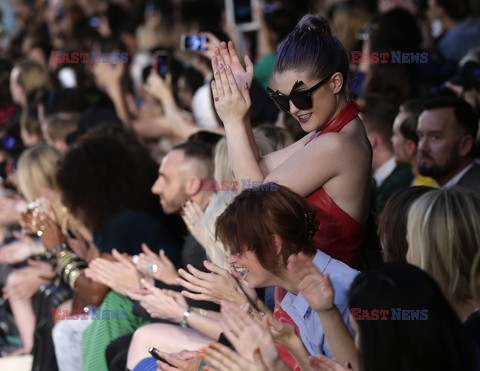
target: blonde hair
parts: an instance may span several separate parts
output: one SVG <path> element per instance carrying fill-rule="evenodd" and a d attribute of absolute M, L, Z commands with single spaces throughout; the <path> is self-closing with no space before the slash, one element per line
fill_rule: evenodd
<path fill-rule="evenodd" d="M 407 232 L 407 237 L 412 263 L 418 266 L 432 276 L 440 287 L 445 295 L 451 302 L 472 299 L 471 280 L 472 263 L 480 245 L 480 196 L 469 190 L 455 187 L 450 189 L 433 190 L 423 195 L 413 203 L 408 213 Z"/>
<path fill-rule="evenodd" d="M 261 124 L 263 125 L 256 126 L 253 130 L 254 136 L 258 134 L 258 135 L 262 135 L 269 141 L 272 146 L 274 151 L 277 151 L 286 147 L 294 143 L 292 135 L 284 128 L 283 128 L 269 124 Z"/>
<path fill-rule="evenodd" d="M 225 248 L 221 242 L 215 239 L 215 224 L 218 217 L 240 192 L 238 191 L 229 190 L 220 192 L 211 200 L 205 211 L 204 217 L 201 219 L 203 238 L 202 240 L 207 256 L 211 262 L 224 269 L 228 269 L 228 266 Z"/>
<path fill-rule="evenodd" d="M 471 282 L 472 290 L 472 295 L 475 301 L 477 306 L 480 307 L 480 248 L 474 260 L 474 262 L 472 268 Z"/>
<path fill-rule="evenodd" d="M 357 42 L 357 34 L 361 32 L 364 27 L 371 21 L 371 15 L 362 6 L 350 4 L 346 4 L 340 7 L 334 12 L 332 20 L 332 25 L 336 35 L 345 47 L 348 50 L 352 50 Z"/>
<path fill-rule="evenodd" d="M 18 84 L 22 87 L 27 97 L 32 92 L 38 89 L 46 88 L 49 83 L 49 78 L 47 70 L 43 66 L 37 62 L 30 60 L 25 60 L 15 65 L 19 72 L 17 80 Z"/>
<path fill-rule="evenodd" d="M 216 145 L 214 152 L 214 180 L 220 184 L 223 181 L 233 181 L 234 179 L 232 170 L 229 163 L 227 141 L 225 137 L 220 139 Z M 254 132 L 254 137 L 260 156 L 263 156 L 269 153 L 274 151 L 273 145 L 271 143 L 265 135 L 259 132 Z"/>
<path fill-rule="evenodd" d="M 18 164 L 18 183 L 20 191 L 28 202 L 33 201 L 42 196 L 45 188 L 56 189 L 56 175 L 57 165 L 60 159 L 60 154 L 56 149 L 45 144 L 39 144 L 24 151 L 20 157 Z"/>

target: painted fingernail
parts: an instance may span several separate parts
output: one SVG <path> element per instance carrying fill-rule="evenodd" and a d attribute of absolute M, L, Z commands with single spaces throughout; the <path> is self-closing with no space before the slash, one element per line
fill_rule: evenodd
<path fill-rule="evenodd" d="M 216 342 L 211 342 L 207 344 L 209 345 L 207 346 L 211 347 L 215 347 L 216 346 Z"/>
<path fill-rule="evenodd" d="M 198 356 L 199 359 L 204 360 L 206 359 L 206 355 L 203 353 L 199 353 Z"/>

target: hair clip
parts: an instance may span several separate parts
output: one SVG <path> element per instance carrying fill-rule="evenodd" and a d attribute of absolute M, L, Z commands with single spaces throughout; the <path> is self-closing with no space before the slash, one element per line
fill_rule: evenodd
<path fill-rule="evenodd" d="M 308 240 L 311 240 L 314 236 L 317 230 L 315 217 L 313 212 L 309 211 L 304 213 L 304 217 L 305 215 L 305 230 Z"/>

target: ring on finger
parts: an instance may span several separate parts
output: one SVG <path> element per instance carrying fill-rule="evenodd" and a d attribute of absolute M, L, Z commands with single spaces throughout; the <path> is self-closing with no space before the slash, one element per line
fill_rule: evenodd
<path fill-rule="evenodd" d="M 147 265 L 147 269 L 150 273 L 154 273 L 158 272 L 158 264 L 157 264 L 153 262 L 152 262 Z"/>

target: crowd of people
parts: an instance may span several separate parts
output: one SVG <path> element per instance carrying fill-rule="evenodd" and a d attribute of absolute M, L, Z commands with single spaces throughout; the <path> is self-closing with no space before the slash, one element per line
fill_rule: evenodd
<path fill-rule="evenodd" d="M 246 31 L 228 15 L 229 7 L 219 0 L 69 1 L 22 0 L 0 3 L 0 357 L 32 354 L 32 371 L 182 370 L 257 371 L 271 370 L 392 371 L 480 370 L 480 4 L 475 0 L 251 0 L 254 29 Z M 204 44 L 197 51 L 185 50 L 189 34 Z"/>

